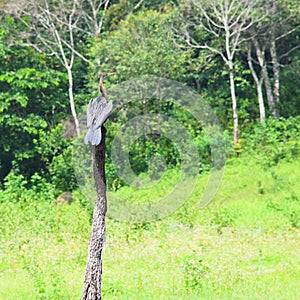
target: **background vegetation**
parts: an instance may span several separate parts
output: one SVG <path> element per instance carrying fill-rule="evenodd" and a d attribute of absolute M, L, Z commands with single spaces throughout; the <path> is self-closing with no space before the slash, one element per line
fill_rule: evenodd
<path fill-rule="evenodd" d="M 98 72 L 115 71 L 116 75 L 106 80 L 106 86 L 149 75 L 176 80 L 195 90 L 208 101 L 220 120 L 227 143 L 227 165 L 222 185 L 211 205 L 203 210 L 199 209 L 198 202 L 208 177 L 210 166 L 210 146 L 201 127 L 189 114 L 173 104 L 170 98 L 160 105 L 152 101 L 137 101 L 123 108 L 122 115 L 113 114 L 107 122 L 107 178 L 110 191 L 131 201 L 152 202 L 161 192 L 158 187 L 150 192 L 128 186 L 118 177 L 110 156 L 111 143 L 117 130 L 135 115 L 145 112 L 172 116 L 188 129 L 198 148 L 201 165 L 198 184 L 187 202 L 172 215 L 163 220 L 141 224 L 108 220 L 106 249 L 104 255 L 103 293 L 105 299 L 299 299 L 298 285 L 300 277 L 300 230 L 299 154 L 300 150 L 300 52 L 299 41 L 300 31 L 299 6 L 296 0 L 281 0 L 256 1 L 255 13 L 245 21 L 258 20 L 241 35 L 245 41 L 237 47 L 233 62 L 239 128 L 238 143 L 233 142 L 233 122 L 232 99 L 229 82 L 230 70 L 219 53 L 210 50 L 211 46 L 226 54 L 221 28 L 218 37 L 208 30 L 207 23 L 200 23 L 203 11 L 189 1 L 104 1 L 96 17 L 101 27 L 93 27 L 86 20 L 92 8 L 83 1 L 76 1 L 81 4 L 74 34 L 74 45 L 63 43 L 63 51 L 42 47 L 41 38 L 51 38 L 51 32 L 45 28 L 34 13 L 26 11 L 36 1 L 24 6 L 22 1 L 13 8 L 1 0 L 0 53 L 0 133 L 0 233 L 0 299 L 79 299 L 82 287 L 93 206 L 83 195 L 78 187 L 73 168 L 72 151 L 77 133 L 74 121 L 84 111 L 89 99 L 97 94 Z M 138 139 L 130 152 L 131 167 L 141 179 L 150 174 L 149 159 L 156 154 L 163 155 L 168 165 L 163 184 L 167 191 L 177 181 L 180 158 L 175 146 L 166 139 L 153 134 L 149 139 Z M 73 204 L 54 205 L 55 200 L 63 192 L 73 192 Z M 263 121 L 258 99 L 258 83 L 255 79 L 255 73 L 261 82 L 265 117 Z M 58 32 L 65 42 L 71 35 L 62 25 Z M 47 1 L 51 11 L 56 12 L 56 1 Z M 66 9 L 72 7 L 73 0 L 61 1 Z M 214 8 L 203 5 L 209 16 Z M 69 105 L 74 101 L 76 116 Z M 243 0 L 236 11 L 243 11 Z M 70 61 L 61 60 L 62 52 Z"/>

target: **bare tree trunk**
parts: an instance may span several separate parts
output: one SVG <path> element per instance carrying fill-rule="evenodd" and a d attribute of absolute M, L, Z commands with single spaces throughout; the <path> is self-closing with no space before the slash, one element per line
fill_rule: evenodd
<path fill-rule="evenodd" d="M 275 103 L 273 95 L 272 88 L 266 64 L 264 55 L 265 55 L 264 50 L 260 49 L 260 47 L 257 40 L 253 38 L 253 43 L 255 47 L 257 58 L 260 66 L 263 79 L 265 86 L 266 93 L 268 104 L 269 109 L 272 115 L 274 116 L 276 115 L 275 108 Z"/>
<path fill-rule="evenodd" d="M 272 60 L 273 71 L 274 81 L 273 87 L 274 103 L 274 111 L 273 115 L 277 118 L 279 118 L 279 113 L 278 106 L 280 99 L 280 77 L 280 66 L 278 60 L 276 48 L 275 36 L 271 42 L 270 52 Z"/>
<path fill-rule="evenodd" d="M 267 96 L 268 106 L 271 114 L 274 116 L 276 115 L 275 110 L 275 104 L 273 95 L 272 90 L 272 88 L 266 65 L 264 64 L 262 68 L 262 74 L 265 85 L 266 94 Z"/>
<path fill-rule="evenodd" d="M 262 85 L 262 80 L 259 80 L 257 83 L 257 91 L 259 107 L 260 117 L 260 121 L 263 122 L 265 121 L 265 109 L 263 96 Z"/>
<path fill-rule="evenodd" d="M 93 160 L 93 168 L 95 184 L 97 193 L 97 197 L 94 209 L 92 224 L 92 232 L 90 240 L 87 264 L 86 267 L 86 273 L 84 283 L 84 289 L 82 297 L 82 300 L 101 300 L 102 266 L 102 251 L 104 246 L 105 232 L 105 217 L 107 208 L 106 199 L 106 189 L 105 166 L 105 136 L 106 130 L 104 126 L 101 127 L 102 137 L 100 144 L 94 147 Z"/>
<path fill-rule="evenodd" d="M 232 102 L 233 116 L 234 137 L 234 146 L 237 145 L 238 141 L 238 120 L 237 107 L 235 90 L 234 73 L 233 67 L 231 64 L 230 69 L 230 86 Z"/>
<path fill-rule="evenodd" d="M 257 87 L 257 93 L 259 108 L 260 117 L 260 121 L 263 122 L 265 121 L 265 108 L 264 104 L 263 93 L 262 88 L 263 78 L 258 78 L 258 77 L 255 70 L 253 66 L 251 54 L 251 49 L 249 44 L 248 55 L 248 64 Z"/>
<path fill-rule="evenodd" d="M 80 127 L 76 111 L 75 107 L 73 89 L 73 76 L 71 68 L 67 68 L 69 85 L 69 92 L 68 90 L 69 96 L 70 106 L 72 115 L 74 120 L 76 133 L 79 138 L 80 136 Z"/>

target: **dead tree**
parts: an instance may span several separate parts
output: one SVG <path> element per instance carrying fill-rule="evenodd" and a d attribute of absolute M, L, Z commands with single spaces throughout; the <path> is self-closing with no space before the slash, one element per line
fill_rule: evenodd
<path fill-rule="evenodd" d="M 93 147 L 93 169 L 95 184 L 97 195 L 92 222 L 92 231 L 89 245 L 88 258 L 84 283 L 84 289 L 82 297 L 82 300 L 97 300 L 101 299 L 101 288 L 102 266 L 102 251 L 104 246 L 105 230 L 105 217 L 107 208 L 106 189 L 105 166 L 105 151 L 106 147 L 105 142 L 105 137 L 106 129 L 102 125 L 101 130 L 102 138 L 100 144 Z"/>
<path fill-rule="evenodd" d="M 107 103 L 106 97 L 107 99 L 106 91 L 103 85 L 103 79 L 108 76 L 112 75 L 113 73 L 108 74 L 103 74 L 100 79 L 99 85 L 100 91 L 102 95 L 96 98 L 92 99 L 89 103 L 87 111 L 87 124 L 88 130 L 84 140 L 86 144 L 91 143 L 93 146 L 93 172 L 97 196 L 94 208 L 92 223 L 92 231 L 89 246 L 88 255 L 82 300 L 97 300 L 101 299 L 102 267 L 102 251 L 104 246 L 105 232 L 105 217 L 107 209 L 106 188 L 105 165 L 105 153 L 106 149 L 105 138 L 106 130 L 103 124 L 104 124 L 112 109 L 112 102 Z"/>

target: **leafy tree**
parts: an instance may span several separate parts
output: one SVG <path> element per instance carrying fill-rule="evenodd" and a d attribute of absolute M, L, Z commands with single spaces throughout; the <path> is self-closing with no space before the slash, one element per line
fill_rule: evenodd
<path fill-rule="evenodd" d="M 5 12 L 10 15 L 14 16 L 19 22 L 25 26 L 21 32 L 16 31 L 15 34 L 29 45 L 39 52 L 51 56 L 55 56 L 58 61 L 65 70 L 68 76 L 68 91 L 70 107 L 74 121 L 77 135 L 80 136 L 80 130 L 79 123 L 75 106 L 74 93 L 74 75 L 73 73 L 75 61 L 78 57 L 87 63 L 91 63 L 86 56 L 86 52 L 83 43 L 89 38 L 99 36 L 103 23 L 103 18 L 110 0 L 103 1 L 99 0 L 77 1 L 78 0 L 69 1 L 66 0 L 58 2 L 54 0 L 46 0 L 41 2 L 37 0 L 31 0 L 29 1 L 20 1 L 17 6 L 13 3 L 8 3 L 5 7 Z"/>
<path fill-rule="evenodd" d="M 120 82 L 133 79 L 138 79 L 150 75 L 158 77 L 165 77 L 176 80 L 181 81 L 187 80 L 190 76 L 189 71 L 190 65 L 189 63 L 191 52 L 187 50 L 179 50 L 170 38 L 170 24 L 172 16 L 167 13 L 161 13 L 151 10 L 149 10 L 130 15 L 126 20 L 120 21 L 119 29 L 106 34 L 101 41 L 97 41 L 92 50 L 91 55 L 102 62 L 101 69 L 109 71 L 114 70 L 117 74 L 110 79 Z M 125 107 L 118 108 L 118 118 L 115 118 L 113 113 L 110 119 L 116 124 L 116 127 L 110 126 L 107 134 L 108 140 L 114 136 L 114 128 L 120 128 L 122 123 L 125 123 L 134 116 L 148 113 L 157 114 L 158 117 L 163 114 L 171 115 L 182 119 L 186 117 L 185 113 L 179 110 L 175 110 L 171 99 L 141 99 L 138 101 L 128 101 Z M 178 161 L 176 149 L 169 142 L 153 131 L 152 135 L 146 136 L 137 140 L 135 146 L 130 149 L 131 161 L 133 169 L 138 173 L 146 171 L 149 159 L 157 149 L 165 149 L 164 156 L 169 164 L 176 165 Z M 194 121 L 186 118 L 191 125 L 197 127 Z M 110 150 L 110 142 L 107 143 L 108 153 Z M 92 77 L 90 81 L 94 81 Z M 159 124 L 157 127 L 159 132 Z"/>
<path fill-rule="evenodd" d="M 136 15 L 132 15 L 127 19 L 120 22 L 119 29 L 110 33 L 104 34 L 102 41 L 97 41 L 90 56 L 96 57 L 97 60 L 100 60 L 102 69 L 114 69 L 117 73 L 117 80 L 126 80 L 147 75 L 152 75 L 181 80 L 187 76 L 188 68 L 189 51 L 178 50 L 170 39 L 170 16 L 166 13 L 160 13 L 149 10 L 141 12 Z"/>
<path fill-rule="evenodd" d="M 9 45 L 8 42 L 10 33 L 6 28 L 14 25 L 13 19 L 7 18 L 3 18 L 1 22 L 0 39 L 0 55 L 2 63 L 0 69 L 0 85 L 1 89 L 0 100 L 0 128 L 1 132 L 0 153 L 0 160 L 1 168 L 0 181 L 4 178 L 12 168 L 26 176 L 30 176 L 40 169 L 43 169 L 43 164 L 35 148 L 33 140 L 36 139 L 54 123 L 57 122 L 65 115 L 66 105 L 62 98 L 66 78 L 64 74 L 54 68 L 49 68 L 50 64 L 45 57 L 35 52 L 32 48 Z"/>

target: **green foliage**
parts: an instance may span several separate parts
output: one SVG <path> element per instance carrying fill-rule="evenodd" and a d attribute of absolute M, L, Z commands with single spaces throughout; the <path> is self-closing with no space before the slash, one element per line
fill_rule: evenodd
<path fill-rule="evenodd" d="M 133 8 L 141 1 L 113 0 L 106 11 L 101 38 L 87 40 L 85 35 L 77 35 L 75 40 L 80 40 L 82 49 L 92 57 L 97 69 L 78 60 L 74 62 L 74 88 L 77 108 L 87 104 L 87 98 L 98 91 L 98 69 L 118 72 L 106 82 L 106 86 L 149 75 L 174 79 L 194 88 L 213 106 L 223 127 L 229 158 L 222 186 L 209 208 L 200 210 L 198 204 L 207 181 L 211 164 L 211 148 L 218 144 L 218 139 L 210 141 L 200 125 L 191 115 L 172 103 L 171 98 L 156 102 L 152 99 L 129 102 L 117 119 L 113 114 L 107 124 L 107 158 L 106 173 L 109 192 L 131 203 L 152 203 L 170 193 L 180 178 L 181 159 L 176 145 L 164 137 L 152 132 L 147 137 L 137 139 L 128 149 L 132 169 L 138 175 L 129 187 L 117 175 L 119 168 L 111 162 L 111 145 L 116 133 L 131 118 L 144 112 L 172 117 L 185 127 L 194 141 L 200 157 L 199 181 L 189 198 L 173 215 L 156 222 L 128 223 L 107 219 L 107 251 L 104 251 L 103 292 L 106 299 L 234 299 L 238 298 L 269 299 L 279 298 L 298 299 L 299 271 L 299 231 L 300 225 L 299 196 L 299 137 L 300 133 L 299 78 L 300 71 L 299 56 L 299 7 L 294 0 L 276 1 L 283 9 L 275 19 L 287 20 L 288 24 L 277 28 L 280 32 L 293 31 L 282 39 L 276 41 L 282 69 L 280 76 L 281 92 L 278 107 L 285 118 L 277 120 L 270 118 L 263 123 L 257 123 L 258 111 L 255 86 L 247 65 L 246 49 L 240 48 L 235 61 L 237 103 L 242 135 L 236 149 L 232 144 L 232 111 L 228 86 L 228 70 L 221 58 L 201 49 L 187 49 L 180 31 L 172 31 L 182 26 L 189 30 L 190 24 L 181 19 L 172 0 L 157 1 L 145 0 L 137 10 Z M 74 141 L 64 137 L 62 122 L 70 117 L 67 96 L 67 77 L 54 57 L 48 58 L 25 46 L 22 40 L 12 44 L 15 34 L 23 25 L 2 14 L 0 21 L 0 133 L 0 221 L 0 299 L 76 299 L 80 297 L 94 202 L 85 195 L 92 190 L 78 190 L 73 170 L 72 151 Z M 193 38 L 205 45 L 219 45 L 220 41 L 196 26 L 191 33 Z M 74 191 L 74 203 L 54 205 L 55 198 L 61 191 Z M 265 51 L 269 71 L 272 71 L 269 51 Z M 212 164 L 216 169 L 222 166 L 218 158 Z M 281 18 L 292 12 L 292 18 Z M 185 189 L 191 192 L 188 184 Z"/>
<path fill-rule="evenodd" d="M 47 182 L 45 178 L 41 177 L 39 174 L 35 173 L 28 181 L 24 179 L 24 176 L 20 174 L 16 175 L 12 170 L 5 179 L 4 186 L 4 190 L 0 190 L 1 201 L 6 202 L 10 202 L 14 203 L 19 202 L 26 202 L 34 200 L 39 201 L 43 200 L 52 201 L 54 200 L 54 192 L 55 194 L 54 188 L 51 184 Z M 27 187 L 31 187 L 30 189 Z"/>
<path fill-rule="evenodd" d="M 137 139 L 134 144 L 131 145 L 130 152 L 130 160 L 131 166 L 133 170 L 137 174 L 144 172 L 151 171 L 151 161 L 157 157 L 163 157 L 163 162 L 155 164 L 157 168 L 161 167 L 161 170 L 157 169 L 156 171 L 159 173 L 164 171 L 164 162 L 170 167 L 172 166 L 175 167 L 179 165 L 179 161 L 180 157 L 177 149 L 174 143 L 163 137 L 161 138 L 156 135 L 148 136 L 148 139 L 144 137 Z M 156 170 L 152 170 L 154 172 Z"/>
<path fill-rule="evenodd" d="M 300 153 L 299 135 L 300 133 L 300 118 L 299 117 L 291 117 L 287 119 L 282 118 L 278 120 L 270 118 L 263 123 L 260 123 L 254 127 L 253 133 L 245 137 L 246 141 L 246 147 L 254 154 L 264 167 L 268 168 L 278 164 L 282 160 L 290 161 L 298 157 Z"/>
<path fill-rule="evenodd" d="M 274 170 L 271 170 L 271 176 L 273 180 L 273 184 L 271 186 L 273 192 L 276 193 L 285 192 L 285 196 L 278 201 L 270 199 L 267 204 L 268 209 L 275 211 L 283 216 L 288 219 L 289 223 L 292 228 L 300 228 L 300 211 L 299 200 L 300 202 L 299 196 L 295 192 L 287 175 L 281 175 L 277 174 Z"/>
<path fill-rule="evenodd" d="M 34 287 L 34 291 L 37 298 L 38 299 L 50 300 L 53 299 L 63 299 L 67 300 L 69 298 L 64 295 L 63 287 L 66 283 L 65 279 L 60 276 L 58 268 L 54 266 L 51 267 L 54 269 L 50 269 L 44 270 L 34 261 L 30 261 L 24 265 L 24 269 L 28 272 L 28 275 L 32 278 Z M 47 276 L 49 278 L 47 283 L 46 280 Z M 25 257 L 25 261 L 27 260 Z"/>
<path fill-rule="evenodd" d="M 71 191 L 77 187 L 76 179 L 75 177 L 72 159 L 72 141 L 63 137 L 63 128 L 61 123 L 54 128 L 47 132 L 41 132 L 39 139 L 34 140 L 36 150 L 45 166 L 43 176 L 47 177 L 48 179 L 53 185 L 58 193 L 65 191 Z"/>
<path fill-rule="evenodd" d="M 299 230 L 300 226 L 300 211 L 299 209 L 294 211 L 293 211 L 289 214 L 289 218 L 291 225 L 294 228 L 298 228 Z"/>
<path fill-rule="evenodd" d="M 217 230 L 220 232 L 223 227 L 227 227 L 233 224 L 235 218 L 234 214 L 227 209 L 219 209 L 215 212 L 214 212 L 213 216 L 210 222 L 212 225 L 216 225 L 217 226 Z"/>
<path fill-rule="evenodd" d="M 201 290 L 203 286 L 203 280 L 208 271 L 208 267 L 204 265 L 202 258 L 201 259 L 197 253 L 193 253 L 193 254 L 188 256 L 183 259 L 183 267 L 185 282 L 185 286 L 187 290 L 193 292 L 200 293 Z"/>
<path fill-rule="evenodd" d="M 60 71 L 51 66 L 51 62 L 45 57 L 35 52 L 32 48 L 24 47 L 15 44 L 8 46 L 10 39 L 10 33 L 9 28 L 14 26 L 14 20 L 9 18 L 1 18 L 0 43 L 0 58 L 3 63 L 0 68 L 0 85 L 1 89 L 0 100 L 0 129 L 1 133 L 0 150 L 0 180 L 1 182 L 13 167 L 14 172 L 24 175 L 27 179 L 36 172 L 43 168 L 42 163 L 37 156 L 33 140 L 38 138 L 41 134 L 46 132 L 49 127 L 49 123 L 54 123 L 60 120 L 62 111 L 66 109 L 66 102 L 59 100 L 62 96 L 62 92 L 66 76 Z"/>
<path fill-rule="evenodd" d="M 135 13 L 140 11 L 153 10 L 167 10 L 171 8 L 172 4 L 176 4 L 177 0 L 146 0 L 142 1 L 138 0 L 122 0 L 118 1 L 110 1 L 111 4 L 108 9 L 106 15 L 104 19 L 104 31 L 111 31 L 118 30 L 121 21 L 124 20 L 134 12 Z"/>
<path fill-rule="evenodd" d="M 81 282 L 75 287 L 74 272 L 79 268 L 84 268 L 86 256 L 86 249 L 80 247 L 81 251 L 77 251 L 78 245 L 75 241 L 75 236 L 83 241 L 88 241 L 90 225 L 85 212 L 81 210 L 81 206 L 77 204 L 66 205 L 62 204 L 58 205 L 54 205 L 54 199 L 45 198 L 41 192 L 38 202 L 33 192 L 29 196 L 29 192 L 25 195 L 17 203 L 13 203 L 7 198 L 3 198 L 3 192 L 0 192 L 1 206 L 0 214 L 1 222 L 0 226 L 1 230 L 0 237 L 1 243 L 0 250 L 3 255 L 0 261 L 1 274 L 3 274 L 13 282 L 11 275 L 17 270 L 17 277 L 26 284 L 21 283 L 11 290 L 9 285 L 2 285 L 0 289 L 0 298 L 9 299 L 9 298 L 28 299 L 70 299 L 74 297 L 70 295 L 76 290 L 77 299 L 81 291 Z M 69 251 L 62 244 L 73 244 Z M 71 291 L 66 291 L 66 286 L 71 286 Z M 4 295 L 10 291 L 11 295 Z M 0 275 L 2 284 L 2 275 Z"/>
<path fill-rule="evenodd" d="M 43 299 L 48 299 L 45 288 L 46 285 L 45 280 L 43 276 L 43 274 L 38 265 L 34 264 L 31 263 L 24 266 L 26 270 L 29 274 L 32 279 L 33 277 L 34 283 L 34 289 L 36 293 L 38 298 Z"/>
<path fill-rule="evenodd" d="M 155 75 L 161 77 L 165 77 L 182 80 L 188 70 L 186 69 L 188 61 L 191 52 L 179 50 L 175 47 L 172 41 L 168 38 L 170 22 L 168 14 L 162 14 L 149 10 L 131 16 L 125 20 L 121 21 L 117 30 L 107 35 L 93 47 L 91 55 L 102 62 L 101 68 L 107 70 L 115 70 L 117 73 L 114 80 L 126 80 L 136 78 L 140 78 L 145 75 Z"/>
<path fill-rule="evenodd" d="M 198 208 L 199 199 L 209 175 L 204 173 L 191 196 L 177 212 L 160 221 L 135 223 L 122 222 L 107 218 L 106 245 L 103 254 L 103 296 L 107 299 L 216 299 L 220 298 L 233 299 L 238 297 L 242 299 L 257 298 L 271 299 L 276 298 L 296 299 L 299 279 L 299 184 L 299 161 L 289 163 L 283 161 L 273 168 L 273 175 L 267 170 L 263 170 L 255 163 L 255 159 L 244 155 L 229 162 L 227 166 L 222 185 L 209 207 L 202 209 Z M 84 197 L 78 190 L 74 194 L 75 201 L 70 205 L 64 204 L 54 205 L 54 198 L 50 201 L 40 194 L 41 199 L 31 198 L 35 194 L 41 192 L 30 193 L 24 186 L 18 190 L 18 186 L 22 184 L 22 177 L 11 176 L 9 193 L 0 192 L 0 250 L 2 255 L 0 262 L 0 299 L 74 299 L 80 298 L 87 254 L 88 242 L 91 228 L 89 211 L 83 205 Z M 126 195 L 126 201 L 149 201 L 149 193 L 136 189 L 123 187 L 115 193 Z M 157 187 L 150 196 L 157 200 L 161 187 L 173 187 L 174 172 L 170 172 L 162 185 Z M 13 202 L 9 196 L 13 190 L 23 195 L 18 201 Z M 264 195 L 257 190 L 257 181 L 261 181 L 265 188 Z M 222 235 L 215 230 L 217 224 L 222 224 Z M 249 175 L 249 169 L 256 179 Z M 41 185 L 39 191 L 46 190 Z M 280 188 L 274 189 L 277 184 Z"/>
<path fill-rule="evenodd" d="M 29 187 L 34 199 L 47 198 L 53 198 L 53 195 L 57 195 L 64 191 L 71 191 L 77 187 L 73 166 L 72 157 L 72 141 L 62 137 L 63 129 L 60 124 L 47 133 L 43 131 L 39 131 L 39 138 L 33 140 L 34 147 L 32 150 L 32 154 L 31 159 L 36 160 L 37 154 L 39 158 L 40 170 L 29 176 L 24 176 L 21 171 L 20 164 L 16 165 L 15 171 L 14 169 L 5 177 L 4 186 L 4 192 L 16 199 L 19 199 L 21 194 Z M 16 156 L 19 160 L 30 158 L 21 152 L 22 156 L 17 153 Z M 38 162 L 35 161 L 35 165 L 36 167 Z"/>
<path fill-rule="evenodd" d="M 297 115 L 299 114 L 299 49 L 297 49 L 299 32 L 298 24 L 299 20 L 298 7 L 291 1 L 278 1 L 280 9 L 276 13 L 276 20 L 291 13 L 294 18 L 287 18 L 286 26 L 275 27 L 281 32 L 294 28 L 291 32 L 276 42 L 281 64 L 287 66 L 281 70 L 281 85 L 279 109 L 288 120 L 267 120 L 265 124 L 257 125 L 258 111 L 255 87 L 246 59 L 246 46 L 239 49 L 235 58 L 235 75 L 241 138 L 237 147 L 233 149 L 232 140 L 232 111 L 228 86 L 228 69 L 219 55 L 212 55 L 207 49 L 187 48 L 181 28 L 189 31 L 193 39 L 201 44 L 221 46 L 219 38 L 215 38 L 198 26 L 193 26 L 183 18 L 190 16 L 195 19 L 200 12 L 185 4 L 170 0 L 159 1 L 117 0 L 110 3 L 104 17 L 101 38 L 89 39 L 83 34 L 75 35 L 75 41 L 80 40 L 83 53 L 88 53 L 97 67 L 88 67 L 86 63 L 78 59 L 74 60 L 74 88 L 77 110 L 83 109 L 89 97 L 88 92 L 96 94 L 99 72 L 114 71 L 118 73 L 105 82 L 108 89 L 110 84 L 150 75 L 172 79 L 182 82 L 196 89 L 213 107 L 224 129 L 229 156 L 241 156 L 258 148 L 257 157 L 265 167 L 273 166 L 284 160 L 291 160 L 299 155 L 299 143 L 296 137 L 299 132 Z M 21 37 L 16 44 L 15 33 L 24 31 L 24 25 L 13 18 L 2 14 L 0 34 L 0 56 L 2 63 L 0 67 L 0 129 L 1 133 L 0 150 L 0 183 L 11 171 L 16 175 L 23 175 L 27 186 L 32 185 L 31 177 L 36 173 L 52 185 L 56 194 L 62 191 L 76 189 L 76 183 L 71 158 L 72 141 L 62 138 L 62 130 L 56 125 L 70 118 L 69 105 L 67 99 L 67 76 L 54 56 L 49 58 L 36 52 L 33 48 L 26 47 Z M 207 172 L 212 167 L 220 167 L 220 161 L 211 161 L 211 148 L 215 142 L 208 140 L 198 122 L 187 113 L 173 103 L 171 97 L 162 100 L 146 99 L 145 104 L 140 101 L 131 101 L 118 116 L 112 115 L 108 123 L 107 154 L 107 185 L 114 190 L 120 189 L 125 183 L 117 176 L 117 167 L 113 165 L 110 159 L 110 149 L 112 141 L 118 129 L 135 115 L 146 113 L 171 116 L 185 126 L 193 138 L 200 157 L 200 172 Z M 181 163 L 178 150 L 174 144 L 162 136 L 150 133 L 148 137 L 138 138 L 129 150 L 131 167 L 137 175 L 149 173 L 158 178 L 165 168 L 177 168 Z M 268 18 L 260 24 L 270 25 Z M 287 118 L 292 115 L 296 120 Z M 267 64 L 270 58 L 266 54 Z M 270 71 L 271 84 L 273 79 Z"/>
<path fill-rule="evenodd" d="M 5 184 L 4 182 L 5 191 L 1 191 L 1 201 L 5 201 L 16 202 L 23 197 L 23 195 L 26 191 L 26 187 L 27 181 L 25 180 L 23 175 L 16 175 L 12 172 L 10 172 L 6 179 Z"/>
<path fill-rule="evenodd" d="M 299 99 L 300 87 L 300 51 L 299 49 L 293 52 L 292 57 L 290 60 L 291 61 L 288 67 L 282 69 L 281 74 L 281 82 L 282 86 L 281 91 L 281 100 L 279 104 L 279 108 L 283 116 L 287 118 L 291 116 L 295 116 L 299 115 L 300 111 L 300 103 Z M 296 37 L 293 39 L 291 39 L 292 43 L 297 43 L 298 38 Z"/>

